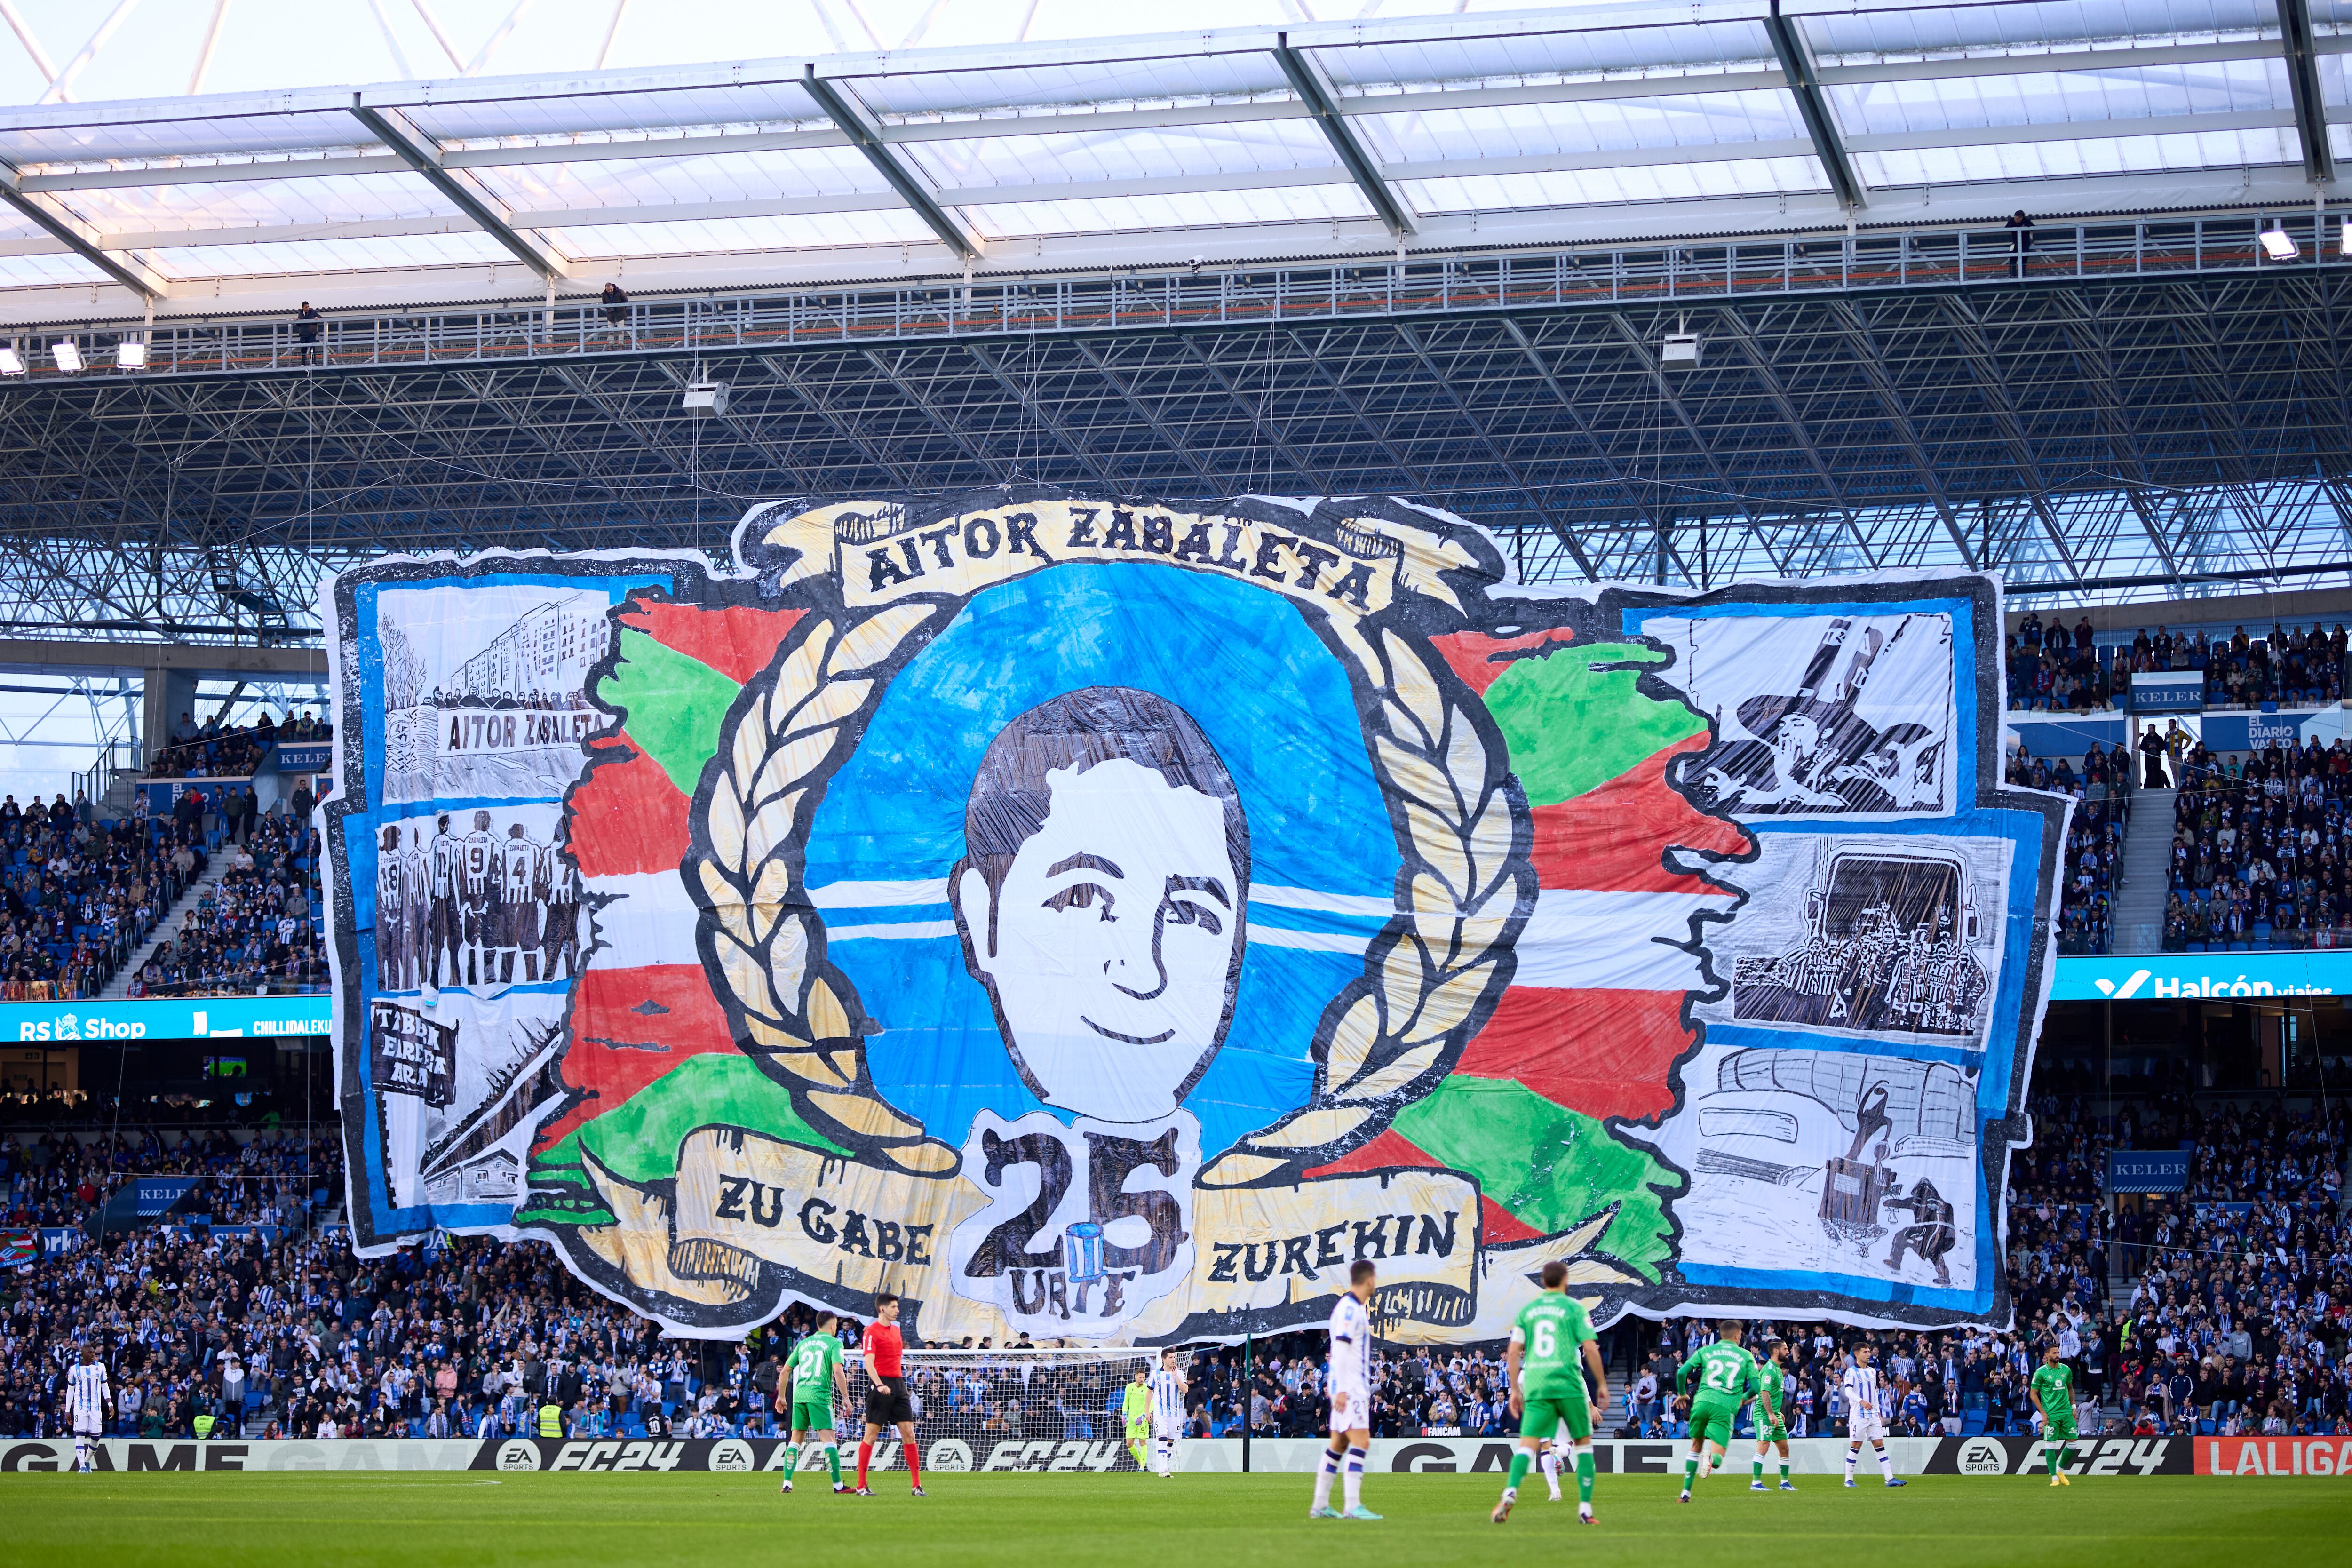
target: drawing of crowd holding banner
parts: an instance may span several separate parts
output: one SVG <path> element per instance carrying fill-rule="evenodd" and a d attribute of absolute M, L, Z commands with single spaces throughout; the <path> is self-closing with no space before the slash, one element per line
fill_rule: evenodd
<path fill-rule="evenodd" d="M 1898 1324 L 2005 1321 L 1999 1205 L 2044 998 L 2063 801 L 1999 782 L 1999 584 L 1964 574 L 1738 584 L 1709 593 L 1521 586 L 1481 531 L 1407 501 L 1169 503 L 1018 489 L 752 508 L 726 570 L 683 553 L 388 558 L 343 573 L 325 591 L 337 646 L 337 791 L 328 804 L 338 1049 L 355 1244 L 375 1254 L 444 1229 L 546 1237 L 584 1280 L 688 1335 L 736 1336 L 798 1300 L 863 1311 L 881 1288 L 905 1296 L 919 1335 L 1171 1343 L 1317 1322 L 1360 1257 L 1379 1262 L 1381 1331 L 1405 1342 L 1498 1338 L 1553 1258 L 1600 1317 L 1724 1307 Z"/>

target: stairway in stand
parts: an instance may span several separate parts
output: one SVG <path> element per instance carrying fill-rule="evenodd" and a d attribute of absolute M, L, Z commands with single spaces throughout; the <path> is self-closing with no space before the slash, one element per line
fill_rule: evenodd
<path fill-rule="evenodd" d="M 2115 903 L 2113 924 L 2113 952 L 2145 952 L 2160 951 L 2163 921 L 2168 889 L 2168 860 L 2174 832 L 2174 807 L 2177 791 L 2142 788 L 2132 795 L 2130 822 L 2125 843 L 2122 886 Z"/>
<path fill-rule="evenodd" d="M 163 916 L 150 937 L 116 973 L 101 994 L 103 999 L 123 999 L 132 980 L 164 940 L 176 940 L 204 891 L 212 887 L 225 875 L 230 862 L 226 847 L 210 855 L 207 863 Z"/>

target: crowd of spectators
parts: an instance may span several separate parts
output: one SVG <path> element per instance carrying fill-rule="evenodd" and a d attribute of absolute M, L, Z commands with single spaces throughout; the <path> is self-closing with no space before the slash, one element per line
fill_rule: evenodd
<path fill-rule="evenodd" d="M 2062 870 L 2059 937 L 2061 952 L 2071 955 L 2105 953 L 2114 939 L 2114 906 L 2121 889 L 2133 784 L 2131 761 L 2119 745 L 2110 751 L 2094 741 L 2088 748 L 2079 772 L 2069 757 L 2040 758 L 2012 747 L 2006 764 L 2006 780 L 2014 784 L 2071 795 L 2079 802 L 2070 826 Z"/>
<path fill-rule="evenodd" d="M 2242 1435 L 2346 1431 L 2352 1368 L 2347 1340 L 2347 1298 L 2352 1295 L 2352 1228 L 2341 1217 L 2341 1163 L 2349 1121 L 2339 1107 L 2330 1119 L 2267 1108 L 2203 1110 L 2176 1099 L 2118 1117 L 2117 1134 L 2145 1146 L 2193 1145 L 2189 1188 L 2179 1199 L 2154 1199 L 2122 1215 L 2118 1237 L 2138 1281 L 2120 1323 L 2119 1403 L 2135 1430 Z"/>
<path fill-rule="evenodd" d="M 228 858 L 226 868 L 186 914 L 174 939 L 158 944 L 131 984 L 131 994 L 141 996 L 278 994 L 322 991 L 328 980 L 320 925 L 320 840 L 306 811 L 299 815 L 274 807 L 256 817 L 238 818 L 235 836 L 222 839 L 218 852 Z"/>
<path fill-rule="evenodd" d="M 2134 672 L 2204 671 L 2208 709 L 2254 709 L 2266 702 L 2287 706 L 2316 706 L 2341 699 L 2347 634 L 2341 623 L 2330 633 L 2315 623 L 2307 630 L 2274 624 L 2267 638 L 2251 639 L 2242 625 L 2226 637 L 2210 638 L 2203 630 L 2176 635 L 2159 624 L 2152 634 L 2140 627 L 2128 644 L 2098 645 L 2087 616 L 2070 630 L 2055 620 L 2046 630 L 2038 615 L 2029 611 L 2005 642 L 2008 687 L 2011 709 L 2084 712 L 2122 708 L 2127 704 Z"/>
<path fill-rule="evenodd" d="M 343 1193 L 339 1139 L 320 1130 L 0 1136 L 0 1205 L 12 1224 L 79 1222 L 131 1173 L 176 1173 L 200 1178 L 168 1226 L 113 1232 L 0 1277 L 0 1436 L 58 1433 L 63 1369 L 79 1343 L 101 1344 L 118 1393 L 119 1433 L 186 1436 L 201 1415 L 241 1425 L 249 1436 L 499 1436 L 536 1433 L 551 1418 L 566 1436 L 761 1436 L 779 1431 L 776 1393 L 783 1354 L 814 1318 L 798 1306 L 739 1345 L 677 1341 L 579 1284 L 544 1244 L 452 1237 L 384 1259 L 357 1259 L 339 1228 L 318 1224 Z M 2009 1259 L 2019 1329 L 1925 1333 L 1789 1321 L 1749 1326 L 1749 1346 L 1789 1345 L 1787 1410 L 1792 1436 L 1826 1434 L 1843 1424 L 1837 1374 L 1857 1343 L 1873 1343 L 1883 1373 L 1882 1415 L 1895 1435 L 2026 1432 L 2033 1420 L 2025 1384 L 2044 1346 L 2055 1343 L 2074 1368 L 2090 1430 L 2352 1432 L 2346 1407 L 2352 1238 L 2336 1205 L 2346 1125 L 2278 1109 L 2199 1108 L 2183 1097 L 2137 1104 L 2043 1098 L 2033 1106 L 2037 1140 L 2011 1163 Z M 911 1376 L 932 1420 L 955 1419 L 982 1436 L 1115 1438 L 1118 1366 L 1069 1369 L 992 1360 L 984 1341 L 956 1368 L 918 1364 Z M 1303 1331 L 1197 1351 L 1191 1361 L 1190 1429 L 1194 1435 L 1307 1436 L 1328 1421 L 1321 1333 Z M 1381 1436 L 1503 1436 L 1511 1430 L 1500 1345 L 1384 1348 L 1375 1353 L 1374 1431 Z M 1712 1322 L 1623 1323 L 1603 1334 L 1613 1386 L 1601 1429 L 1629 1436 L 1684 1436 L 1689 1407 L 1674 1373 L 1713 1336 Z M 2164 1148 L 2187 1141 L 2196 1148 L 2189 1193 L 2126 1208 L 2112 1227 L 2098 1184 L 2107 1147 Z M 2122 1308 L 2107 1298 L 2111 1245 L 2145 1275 Z M 841 1328 L 854 1361 L 859 1324 Z"/>
<path fill-rule="evenodd" d="M 0 1089 L 0 1126 L 40 1130 L 116 1130 L 124 1124 L 237 1128 L 275 1128 L 288 1121 L 313 1120 L 331 1103 L 331 1071 L 321 1041 L 312 1083 L 287 1088 L 265 1083 L 227 1096 L 178 1089 L 163 1092 L 113 1094 L 79 1089 Z"/>
<path fill-rule="evenodd" d="M 112 1131 L 86 1137 L 46 1128 L 22 1138 L 0 1138 L 0 1226 L 80 1226 L 103 1198 L 130 1175 L 166 1173 L 195 1177 L 196 1183 L 180 1206 L 222 1226 L 297 1226 L 307 1205 L 340 1194 L 340 1179 L 327 1180 L 341 1157 L 331 1138 L 294 1130 L 260 1129 L 242 1140 L 225 1129 L 178 1131 L 169 1143 L 152 1127 L 134 1132 Z"/>
<path fill-rule="evenodd" d="M 137 821 L 94 821 L 85 803 L 78 807 L 60 797 L 49 805 L 21 809 L 11 796 L 0 804 L 0 1000 L 78 1000 L 97 996 L 205 864 L 204 844 Z"/>
<path fill-rule="evenodd" d="M 253 776 L 270 757 L 272 748 L 280 742 L 331 739 L 332 727 L 305 711 L 278 721 L 265 707 L 253 723 L 234 728 L 223 724 L 224 709 L 199 725 L 185 710 L 170 731 L 168 742 L 150 761 L 147 773 L 152 777 L 238 779 Z"/>
<path fill-rule="evenodd" d="M 2213 951 L 2285 946 L 2330 946 L 2352 943 L 2352 842 L 2347 842 L 2347 803 L 2352 796 L 2352 751 L 2341 738 L 2325 749 L 2314 738 L 2299 748 L 2275 743 L 2240 760 L 2221 758 L 2198 742 L 2179 761 L 2163 942 L 2168 951 Z"/>

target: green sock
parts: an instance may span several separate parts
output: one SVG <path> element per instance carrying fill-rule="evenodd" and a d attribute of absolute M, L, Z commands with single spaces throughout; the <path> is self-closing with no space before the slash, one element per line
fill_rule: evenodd
<path fill-rule="evenodd" d="M 842 1475 L 838 1444 L 827 1443 L 824 1449 L 833 1484 L 838 1487 L 842 1482 Z"/>
<path fill-rule="evenodd" d="M 800 1454 L 800 1445 L 788 1443 L 785 1448 L 783 1468 L 787 1481 L 797 1469 Z"/>
<path fill-rule="evenodd" d="M 1784 1482 L 1790 1479 L 1790 1464 L 1785 1459 L 1779 1464 L 1780 1479 Z"/>
<path fill-rule="evenodd" d="M 2053 1444 L 2046 1446 L 2047 1461 L 2049 1473 L 2053 1477 L 2057 1475 L 2063 1463 L 2063 1446 Z"/>
<path fill-rule="evenodd" d="M 1685 1457 L 1683 1490 L 1686 1493 L 1691 1490 L 1695 1483 L 1699 1466 L 1699 1457 L 1694 1454 Z"/>
<path fill-rule="evenodd" d="M 1579 1496 L 1581 1503 L 1589 1504 L 1592 1498 L 1595 1470 L 1595 1457 L 1589 1448 L 1578 1450 L 1576 1461 Z"/>
<path fill-rule="evenodd" d="M 1762 1458 L 1759 1457 L 1752 1461 L 1751 1469 L 1751 1476 L 1754 1482 L 1759 1483 L 1762 1482 L 1764 1467 Z"/>
<path fill-rule="evenodd" d="M 1533 1458 L 1532 1454 L 1523 1447 L 1514 1447 L 1506 1490 L 1515 1493 L 1526 1478 Z"/>

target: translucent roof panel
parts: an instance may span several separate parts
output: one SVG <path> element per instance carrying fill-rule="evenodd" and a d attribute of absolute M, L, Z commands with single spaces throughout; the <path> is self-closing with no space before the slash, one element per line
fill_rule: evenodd
<path fill-rule="evenodd" d="M 496 240 L 482 233 L 458 233 L 443 235 L 197 247 L 152 252 L 153 262 L 173 279 L 215 276 L 231 277 L 315 271 L 332 273 L 382 268 L 441 268 L 467 263 L 502 263 L 513 258 Z"/>
<path fill-rule="evenodd" d="M 2095 48 L 2277 37 L 2278 15 L 2273 0 L 2025 0 L 2021 3 L 1933 5 L 1858 5 L 1835 0 L 1790 0 L 1781 9 L 1797 16 L 1820 65 L 1890 59 L 2011 58 Z"/>
<path fill-rule="evenodd" d="M 605 90 L 557 92 L 545 97 L 515 98 L 498 96 L 494 84 L 465 83 L 466 96 L 453 100 L 445 97 L 410 110 L 409 116 L 426 133 L 444 142 L 462 144 L 513 139 L 534 140 L 572 135 L 707 127 L 783 126 L 824 123 L 823 112 L 794 80 L 765 80 L 739 85 L 713 84 L 667 91 L 633 83 L 624 77 Z"/>
<path fill-rule="evenodd" d="M 682 157 L 492 166 L 473 171 L 483 185 L 514 209 L 598 209 L 691 202 L 745 201 L 762 198 L 800 200 L 888 191 L 888 183 L 861 153 L 844 147 Z"/>
<path fill-rule="evenodd" d="M 2190 132 L 2132 137 L 2107 137 L 1858 153 L 1855 160 L 1864 180 L 1874 185 L 1913 185 L 2040 179 L 2300 163 L 2302 153 L 2294 130 Z"/>
<path fill-rule="evenodd" d="M 1749 18 L 1698 25 L 1668 14 L 1613 18 L 1635 25 L 1591 26 L 1545 32 L 1517 31 L 1484 37 L 1449 38 L 1442 36 L 1318 47 L 1313 56 L 1345 93 L 1381 93 L 1397 90 L 1405 84 L 1484 84 L 1717 74 L 1727 69 L 1778 65 L 1769 39 L 1760 24 Z M 1687 17 L 1694 7 L 1680 7 L 1680 17 Z"/>
<path fill-rule="evenodd" d="M 268 225 L 322 224 L 459 216 L 457 208 L 434 187 L 412 174 L 383 173 L 335 177 L 100 188 L 73 192 L 70 202 L 73 210 L 102 229 L 153 233 L 178 230 L 214 230 Z"/>
<path fill-rule="evenodd" d="M 1310 121 L 1291 119 L 1108 132 L 1001 137 L 901 143 L 905 156 L 940 185 L 969 188 L 1166 179 L 1336 168 L 1337 157 L 1321 130 Z"/>
<path fill-rule="evenodd" d="M 48 287 L 104 282 L 106 277 L 95 265 L 71 254 L 0 255 L 0 288 Z"/>
<path fill-rule="evenodd" d="M 1786 78 L 1764 0 L 1570 0 L 1539 10 L 1451 10 L 1450 0 L 1385 0 L 1339 21 L 1306 18 L 1307 0 L 1201 0 L 1173 35 L 1108 37 L 1118 18 L 1051 0 L 871 0 L 810 12 L 825 47 L 764 16 L 745 32 L 708 26 L 701 0 L 630 0 L 630 28 L 680 29 L 786 53 L 675 66 L 640 44 L 587 50 L 582 27 L 517 23 L 515 53 L 467 7 L 445 7 L 457 47 L 363 5 L 373 41 L 349 58 L 405 62 L 401 80 L 259 89 L 214 95 L 0 106 L 0 153 L 72 239 L 33 229 L 0 247 L 28 261 L 6 288 L 27 320 L 149 306 L 130 286 L 42 293 L 33 259 L 79 278 L 93 252 L 161 252 L 172 279 L 159 313 L 284 309 L 308 268 L 393 306 L 471 297 L 553 270 L 560 291 L 618 271 L 644 289 L 722 289 L 903 276 L 1033 272 L 1407 250 L 1430 255 L 1501 244 L 1844 228 L 1825 162 L 1843 154 L 1868 189 L 1862 225 L 1971 224 L 2010 210 L 2174 210 L 2310 201 L 2274 0 L 1781 0 L 1779 10 L 1819 69 L 1821 116 Z M 2307 0 L 2323 38 L 2317 70 L 2330 115 L 2352 118 L 2344 52 L 2352 0 Z M 345 0 L 305 0 L 321 19 Z"/>
<path fill-rule="evenodd" d="M 772 249 L 820 249 L 835 246 L 933 244 L 936 237 L 915 214 L 902 210 L 870 210 L 811 216 L 584 226 L 558 229 L 551 236 L 567 254 L 587 258 L 664 258 L 696 253 L 730 253 Z"/>
<path fill-rule="evenodd" d="M 843 73 L 859 102 L 886 122 L 978 115 L 1012 110 L 1029 113 L 1123 108 L 1144 103 L 1205 102 L 1287 91 L 1287 83 L 1278 65 L 1263 47 L 1211 52 L 1197 37 L 1181 46 L 1129 58 L 1047 65 L 1004 65 L 986 68 L 895 69 L 888 74 Z"/>
<path fill-rule="evenodd" d="M 186 158 L 214 158 L 313 153 L 322 149 L 357 150 L 373 140 L 352 115 L 323 111 L 162 117 L 163 106 L 144 106 L 138 119 L 126 114 L 109 115 L 82 106 L 58 106 L 59 110 L 81 109 L 79 114 L 61 113 L 53 126 L 0 121 L 0 157 L 21 169 L 28 165 L 76 165 L 121 162 L 142 163 Z"/>
<path fill-rule="evenodd" d="M 1397 113 L 1360 112 L 1351 118 L 1391 161 L 1419 163 L 1449 158 L 1548 155 L 1572 165 L 1586 153 L 1718 146 L 1805 138 L 1806 131 L 1793 99 L 1780 91 L 1730 91 L 1680 96 L 1508 105 L 1453 110 L 1433 108 Z"/>
<path fill-rule="evenodd" d="M 1014 235 L 1120 234 L 1160 228 L 1194 229 L 1370 217 L 1370 203 L 1350 184 L 1250 190 L 1014 203 L 967 208 L 982 231 L 993 237 Z"/>
<path fill-rule="evenodd" d="M 1530 209 L 1750 195 L 1759 190 L 1826 191 L 1829 184 L 1816 159 L 1789 157 L 1761 160 L 1685 163 L 1562 172 L 1406 180 L 1402 184 L 1416 210 L 1430 213 L 1475 213 L 1488 209 Z"/>
<path fill-rule="evenodd" d="M 1995 126 L 2074 123 L 2270 110 L 2291 114 L 2294 101 L 2284 58 L 2236 60 L 2112 70 L 2043 72 L 1873 82 L 1825 89 L 1843 128 L 1852 134 L 1968 130 Z"/>

